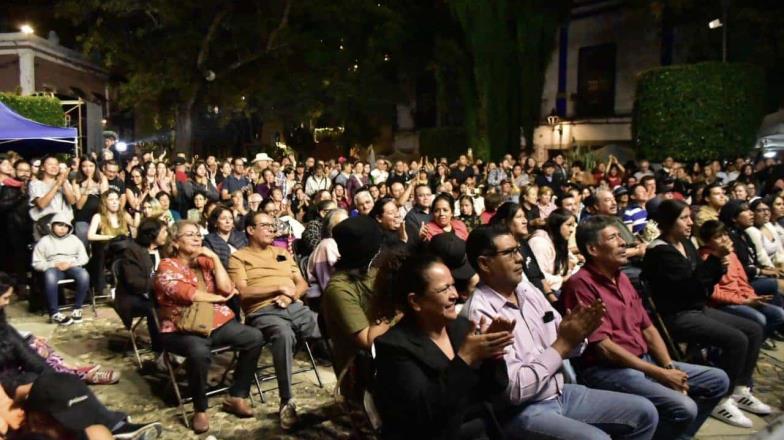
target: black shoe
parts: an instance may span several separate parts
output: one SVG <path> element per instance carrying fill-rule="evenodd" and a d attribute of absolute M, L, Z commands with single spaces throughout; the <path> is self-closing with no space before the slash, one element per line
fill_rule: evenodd
<path fill-rule="evenodd" d="M 776 341 L 784 342 L 784 332 L 781 331 L 783 330 L 777 330 L 773 332 L 770 338 Z"/>
<path fill-rule="evenodd" d="M 776 346 L 775 342 L 769 339 L 767 339 L 762 342 L 761 348 L 765 350 L 776 350 Z"/>
<path fill-rule="evenodd" d="M 162 426 L 158 421 L 146 424 L 142 424 L 126 423 L 112 433 L 113 437 L 118 440 L 154 440 L 158 438 L 162 431 Z"/>

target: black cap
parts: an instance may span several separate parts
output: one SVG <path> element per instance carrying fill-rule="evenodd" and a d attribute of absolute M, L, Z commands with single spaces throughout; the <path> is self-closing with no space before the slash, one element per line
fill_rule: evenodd
<path fill-rule="evenodd" d="M 104 407 L 77 375 L 63 373 L 45 373 L 36 379 L 24 404 L 26 410 L 44 413 L 51 416 L 66 428 L 73 431 L 82 431 L 88 427 L 94 425 L 101 424 L 101 414 L 105 413 Z"/>
<path fill-rule="evenodd" d="M 336 265 L 336 269 L 354 269 L 367 267 L 373 258 L 379 251 L 382 241 L 382 233 L 379 225 L 377 221 L 367 216 L 356 216 L 343 221 L 336 225 L 332 232 L 332 237 L 336 241 L 340 255 L 340 259 Z"/>
<path fill-rule="evenodd" d="M 187 160 L 184 158 L 180 156 L 176 156 L 173 161 L 174 165 L 183 165 L 187 163 Z"/>
<path fill-rule="evenodd" d="M 448 268 L 455 279 L 465 281 L 477 274 L 467 261 L 465 242 L 452 233 L 441 233 L 432 238 L 429 245 L 430 251 L 441 259 Z"/>
<path fill-rule="evenodd" d="M 621 186 L 617 186 L 613 191 L 612 190 L 614 197 L 618 197 L 622 195 L 628 194 L 629 192 L 626 187 Z"/>

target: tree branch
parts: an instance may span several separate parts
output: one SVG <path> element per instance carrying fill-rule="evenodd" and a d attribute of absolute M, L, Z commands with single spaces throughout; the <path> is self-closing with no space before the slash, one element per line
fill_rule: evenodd
<path fill-rule="evenodd" d="M 202 41 L 196 64 L 197 68 L 201 69 L 203 66 L 209 53 L 209 47 L 219 27 L 221 22 L 229 12 L 229 8 L 223 8 L 218 14 L 214 16 L 209 28 Z"/>
<path fill-rule="evenodd" d="M 286 2 L 282 16 L 280 21 L 277 27 L 271 32 L 269 37 L 267 43 L 265 51 L 270 52 L 277 37 L 280 31 L 287 26 L 291 7 L 291 0 L 286 0 Z"/>
<path fill-rule="evenodd" d="M 291 8 L 291 0 L 286 0 L 283 13 L 277 27 L 270 33 L 265 49 L 254 54 L 236 61 L 228 66 L 215 76 L 221 76 L 264 57 L 274 50 L 275 50 L 283 46 L 281 45 L 274 45 L 275 42 L 279 33 L 287 26 Z"/>

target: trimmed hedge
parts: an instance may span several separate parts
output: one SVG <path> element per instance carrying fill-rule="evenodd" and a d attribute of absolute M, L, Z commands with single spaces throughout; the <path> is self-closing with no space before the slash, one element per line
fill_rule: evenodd
<path fill-rule="evenodd" d="M 64 112 L 60 101 L 56 98 L 44 96 L 23 96 L 10 93 L 0 93 L 0 100 L 14 111 L 20 115 L 37 122 L 52 126 L 62 127 L 65 125 Z"/>
<path fill-rule="evenodd" d="M 438 127 L 419 130 L 419 153 L 421 156 L 438 157 L 446 157 L 451 161 L 457 159 L 460 154 L 466 154 L 468 143 L 466 131 L 463 127 Z"/>
<path fill-rule="evenodd" d="M 659 161 L 668 155 L 680 160 L 703 160 L 745 155 L 754 145 L 758 128 L 764 113 L 765 80 L 763 70 L 755 66 L 744 64 L 707 62 L 695 64 L 663 67 L 643 72 L 638 76 L 632 128 L 634 140 L 644 157 Z"/>

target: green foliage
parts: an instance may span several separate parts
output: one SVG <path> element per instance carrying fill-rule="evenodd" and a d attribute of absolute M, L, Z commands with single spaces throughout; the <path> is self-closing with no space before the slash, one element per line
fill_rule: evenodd
<path fill-rule="evenodd" d="M 489 1 L 455 0 L 449 3 L 463 33 L 465 50 L 469 57 L 472 70 L 465 78 L 471 78 L 471 88 L 463 88 L 463 97 L 466 110 L 466 124 L 472 144 L 489 156 L 496 159 L 508 152 L 518 152 L 521 126 L 528 140 L 528 145 L 532 145 L 533 128 L 538 123 L 545 72 L 555 45 L 555 32 L 560 24 L 568 15 L 571 2 L 567 0 L 548 1 L 536 0 L 497 0 Z"/>
<path fill-rule="evenodd" d="M 438 127 L 440 128 L 421 129 L 419 135 L 419 154 L 422 156 L 429 156 L 430 158 L 441 157 L 446 157 L 451 161 L 456 160 L 460 154 L 465 154 L 468 145 L 467 141 L 466 130 L 461 127 Z M 475 155 L 478 154 L 475 149 Z"/>
<path fill-rule="evenodd" d="M 0 93 L 0 100 L 15 112 L 24 117 L 40 123 L 52 126 L 63 127 L 65 122 L 64 113 L 60 102 L 57 98 L 45 96 L 24 96 L 8 93 Z"/>
<path fill-rule="evenodd" d="M 763 114 L 764 98 L 764 75 L 761 69 L 752 65 L 708 62 L 696 64 L 673 66 L 653 69 L 643 73 L 638 77 L 633 122 L 633 137 L 644 156 L 653 160 L 659 160 L 669 155 L 680 160 L 699 160 L 745 154 L 754 144 L 755 136 Z"/>

